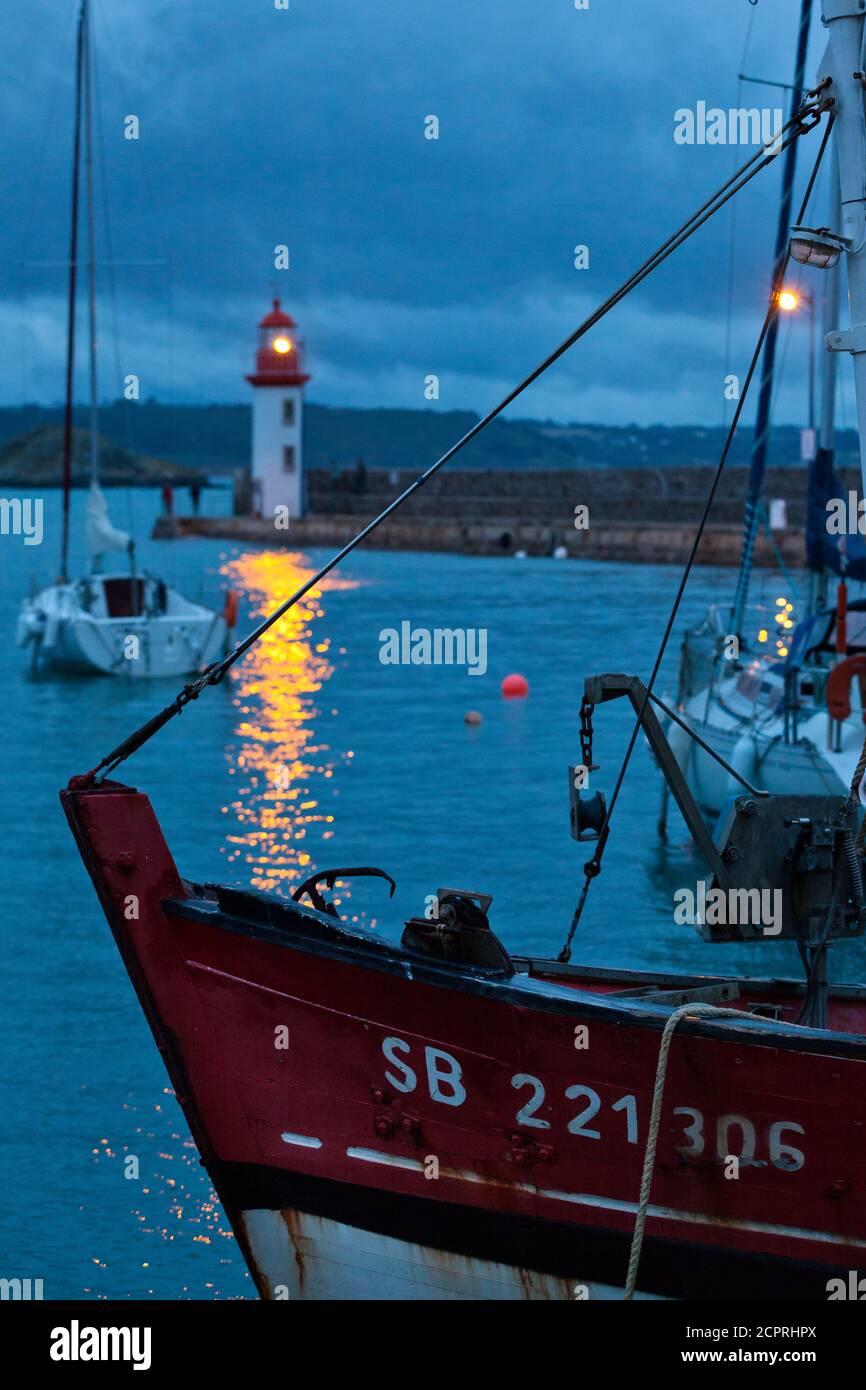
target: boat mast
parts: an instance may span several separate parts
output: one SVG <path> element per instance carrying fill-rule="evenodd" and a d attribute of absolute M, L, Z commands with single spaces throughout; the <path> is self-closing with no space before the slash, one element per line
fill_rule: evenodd
<path fill-rule="evenodd" d="M 827 345 L 830 351 L 848 351 L 853 355 L 863 491 L 866 495 L 866 120 L 864 116 L 863 61 L 865 0 L 822 0 L 822 16 L 829 38 L 821 73 L 832 78 L 831 94 L 834 99 L 836 144 L 838 152 L 842 226 L 836 229 L 845 239 L 849 306 L 851 325 L 847 330 L 838 330 L 828 334 Z"/>
<path fill-rule="evenodd" d="M 835 410 L 838 370 L 838 360 L 835 353 L 829 350 L 824 353 L 821 374 L 821 396 L 818 447 L 809 470 L 824 478 L 833 467 L 835 439 Z M 840 294 L 840 265 L 838 261 L 827 269 L 822 308 L 823 337 L 825 344 L 838 323 Z M 828 227 L 838 230 L 841 226 L 841 201 L 840 197 L 838 145 L 834 137 L 833 141 L 828 216 Z M 827 572 L 823 569 L 812 573 L 813 584 L 810 599 L 810 612 L 814 614 L 822 610 L 826 604 Z M 811 487 L 808 494 L 811 498 Z"/>
<path fill-rule="evenodd" d="M 774 311 L 770 321 L 764 345 L 760 389 L 744 517 L 743 549 L 733 607 L 731 631 L 741 634 L 758 529 L 759 507 L 766 461 L 772 402 L 774 372 L 779 318 Z M 793 187 L 796 168 L 797 144 L 795 140 L 786 149 L 771 283 L 775 290 L 787 251 L 790 233 Z M 805 66 L 813 0 L 802 0 L 791 102 L 790 116 L 801 103 L 805 82 Z"/>
<path fill-rule="evenodd" d="M 63 463 L 63 499 L 60 582 L 68 582 L 68 564 L 70 497 L 72 478 L 74 373 L 78 237 L 81 131 L 81 100 L 85 42 L 86 0 L 82 0 L 77 30 L 74 127 L 72 170 L 67 322 L 67 335 Z"/>
<path fill-rule="evenodd" d="M 88 250 L 89 359 L 90 377 L 90 485 L 96 485 L 99 481 L 98 391 L 97 368 L 96 311 L 94 203 L 93 112 L 92 86 L 93 66 L 91 43 L 91 26 L 87 0 L 82 0 L 85 44 L 84 97 L 85 119 L 86 183 L 86 195 Z"/>
<path fill-rule="evenodd" d="M 834 428 L 838 362 L 835 353 L 828 351 L 825 358 L 821 387 L 821 414 L 818 446 L 832 456 L 834 449 Z M 840 265 L 838 261 L 833 266 L 828 268 L 823 307 L 824 334 L 825 340 L 835 328 L 838 322 L 840 291 Z M 839 164 L 838 147 L 835 140 L 833 144 L 831 171 L 831 188 L 828 215 L 828 226 L 839 229 L 842 213 L 839 180 Z"/>

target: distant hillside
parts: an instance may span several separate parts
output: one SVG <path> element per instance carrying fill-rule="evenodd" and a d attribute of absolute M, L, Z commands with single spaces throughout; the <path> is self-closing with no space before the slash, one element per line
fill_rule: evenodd
<path fill-rule="evenodd" d="M 45 424 L 0 446 L 0 485 L 8 487 L 50 487 L 62 484 L 64 432 L 61 426 Z M 174 463 L 135 454 L 100 435 L 99 466 L 103 486 L 157 486 L 167 481 L 177 485 L 204 478 L 203 474 Z M 76 486 L 87 486 L 90 480 L 90 432 L 79 428 L 73 431 L 72 482 Z"/>
<path fill-rule="evenodd" d="M 489 469 L 541 469 L 652 466 L 678 467 L 716 463 L 725 436 L 722 427 L 676 426 L 624 427 L 525 420 L 497 420 L 454 459 L 454 467 Z M 469 429 L 478 417 L 470 412 L 371 408 L 359 409 L 308 404 L 305 411 L 305 449 L 308 468 L 343 469 L 361 458 L 370 469 L 420 469 L 429 464 Z M 121 456 L 124 450 L 144 457 L 137 462 L 165 469 L 165 464 L 217 474 L 248 466 L 250 446 L 250 409 L 248 405 L 177 406 L 152 401 L 118 402 L 100 409 L 101 430 Z M 42 427 L 61 424 L 62 409 L 34 405 L 0 408 L 0 444 Z M 768 465 L 789 466 L 799 463 L 799 431 L 792 426 L 780 426 L 771 432 Z M 841 431 L 836 442 L 841 464 L 848 465 L 858 458 L 855 431 Z M 747 464 L 753 431 L 743 428 L 734 444 L 730 464 Z M 75 423 L 86 428 L 86 414 L 79 412 Z"/>

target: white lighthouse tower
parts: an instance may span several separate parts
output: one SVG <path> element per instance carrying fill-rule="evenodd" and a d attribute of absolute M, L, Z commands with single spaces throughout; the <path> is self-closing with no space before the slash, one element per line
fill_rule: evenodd
<path fill-rule="evenodd" d="M 277 507 L 286 506 L 291 520 L 303 515 L 305 495 L 303 472 L 303 386 L 311 378 L 302 371 L 302 346 L 293 319 L 281 309 L 280 300 L 274 298 L 272 310 L 260 322 L 255 372 L 245 378 L 254 387 L 251 470 L 253 510 L 269 521 L 275 518 Z"/>

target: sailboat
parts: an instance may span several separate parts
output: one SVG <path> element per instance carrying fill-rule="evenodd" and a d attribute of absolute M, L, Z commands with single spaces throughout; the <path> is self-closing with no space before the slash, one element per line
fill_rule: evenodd
<path fill-rule="evenodd" d="M 77 35 L 68 304 L 63 480 L 63 508 L 60 575 L 56 582 L 22 602 L 17 625 L 17 643 L 31 652 L 31 671 L 50 670 L 150 677 L 181 675 L 198 671 L 226 650 L 237 608 L 235 595 L 228 594 L 222 614 L 187 598 L 156 575 L 136 572 L 134 539 L 111 523 L 105 497 L 100 487 L 97 366 L 93 146 L 93 66 L 91 58 L 91 27 L 87 0 L 82 0 Z M 86 195 L 90 392 L 90 486 L 86 510 L 86 544 L 91 571 L 76 581 L 69 576 L 69 538 L 73 440 L 73 395 L 80 188 L 82 145 L 86 170 Z M 125 551 L 129 561 L 127 571 L 102 571 L 103 555 Z"/>
<path fill-rule="evenodd" d="M 750 609 L 747 599 L 761 506 L 760 498 L 770 422 L 776 331 L 785 293 L 777 271 L 788 246 L 796 146 L 790 146 L 784 172 L 773 281 L 773 317 L 766 343 L 744 523 L 743 553 L 733 602 L 713 605 L 703 621 L 684 634 L 675 701 L 680 723 L 671 718 L 667 730 L 691 791 L 708 815 L 717 815 L 730 794 L 746 780 L 774 792 L 848 794 L 859 759 L 866 716 L 866 599 L 848 600 L 848 581 L 866 579 L 866 546 L 858 533 L 835 537 L 828 528 L 830 510 L 847 495 L 834 467 L 834 423 L 837 371 L 840 252 L 844 246 L 837 152 L 834 148 L 828 227 L 794 228 L 790 243 L 795 261 L 822 270 L 825 285 L 821 415 L 819 438 L 809 460 L 806 549 L 809 578 L 808 607 L 800 622 L 795 621 L 793 603 L 783 595 L 767 608 Z M 802 88 L 807 24 L 802 23 L 793 84 L 795 96 Z"/>
<path fill-rule="evenodd" d="M 374 867 L 317 869 L 286 897 L 182 877 L 148 794 L 116 779 L 116 770 L 194 701 L 205 696 L 281 618 L 553 362 L 569 349 L 721 206 L 719 193 L 529 375 L 238 645 L 60 794 L 66 816 L 202 1158 L 222 1201 L 261 1297 L 269 1299 L 827 1299 L 866 1272 L 866 1203 L 861 1152 L 866 1116 L 866 986 L 829 983 L 829 951 L 866 931 L 859 807 L 847 797 L 746 791 L 729 798 L 714 833 L 709 831 L 656 715 L 654 687 L 693 560 L 688 563 L 649 680 L 611 672 L 587 677 L 580 715 L 580 767 L 569 770 L 571 833 L 595 845 L 567 939 L 557 958 L 510 954 L 493 929 L 490 892 L 439 887 L 396 942 L 342 919 L 329 891 L 343 878 L 392 875 Z M 629 758 L 641 731 L 648 737 L 705 865 L 691 922 L 711 942 L 797 943 L 805 978 L 686 975 L 571 964 L 572 941 L 603 859 Z M 858 155 L 866 136 L 862 91 L 853 76 L 865 21 L 824 0 L 831 40 L 821 79 L 782 131 L 788 142 L 824 124 L 816 172 L 834 119 L 845 135 L 841 172 L 845 200 L 863 222 L 866 204 Z M 636 718 L 610 802 L 576 775 L 600 770 L 594 760 L 595 717 L 615 699 L 629 700 Z M 866 237 L 848 246 L 849 277 L 866 291 Z M 759 153 L 737 174 L 736 192 L 771 161 Z M 760 350 L 759 340 L 719 468 L 723 467 Z M 540 895 L 531 893 L 526 912 L 538 915 Z M 860 441 L 866 465 L 866 408 Z M 697 548 L 713 495 L 695 534 Z"/>
<path fill-rule="evenodd" d="M 691 789 L 708 814 L 717 814 L 741 776 L 775 792 L 819 791 L 847 795 L 859 759 L 866 706 L 866 599 L 849 600 L 849 581 L 866 579 L 866 546 L 858 533 L 836 537 L 827 527 L 838 503 L 849 498 L 833 464 L 833 421 L 837 355 L 825 353 L 819 446 L 809 464 L 806 547 L 809 581 L 808 610 L 798 623 L 793 618 L 794 605 L 783 596 L 767 609 L 754 611 L 745 606 L 742 575 L 733 604 L 716 604 L 701 623 L 684 634 L 675 702 L 680 716 L 702 743 L 671 722 L 669 731 Z M 836 332 L 838 302 L 838 263 L 824 272 L 829 283 L 825 306 L 826 337 Z M 754 537 L 747 529 L 744 571 L 748 569 Z M 712 745 L 717 757 L 701 744 Z"/>

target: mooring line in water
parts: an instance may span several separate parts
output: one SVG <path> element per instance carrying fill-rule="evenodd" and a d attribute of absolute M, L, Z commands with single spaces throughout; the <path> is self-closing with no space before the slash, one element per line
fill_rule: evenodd
<path fill-rule="evenodd" d="M 617 777 L 611 799 L 606 811 L 594 852 L 584 867 L 584 882 L 558 961 L 568 963 L 571 955 L 571 944 L 587 900 L 591 884 L 601 871 L 604 853 L 609 836 L 612 817 L 653 689 L 694 563 L 697 553 L 733 442 L 773 315 L 777 310 L 776 303 L 791 256 L 790 245 L 778 267 L 765 317 L 753 353 L 741 392 L 711 484 L 654 662 L 641 705 Z M 802 224 L 836 116 L 831 112 L 799 211 L 796 225 Z"/>
<path fill-rule="evenodd" d="M 438 471 L 480 433 L 610 311 L 656 269 L 763 169 L 768 167 L 788 145 L 816 127 L 827 110 L 831 115 L 821 148 L 822 153 L 833 121 L 833 98 L 822 95 L 830 79 L 826 79 L 807 94 L 807 99 L 770 141 L 766 142 L 607 299 L 493 408 L 358 533 L 316 573 L 220 661 L 214 662 L 195 680 L 187 684 L 169 704 L 128 737 L 84 776 L 72 779 L 71 785 L 90 784 L 102 773 L 103 778 L 146 743 L 209 686 L 219 684 L 232 666 L 281 618 Z"/>

